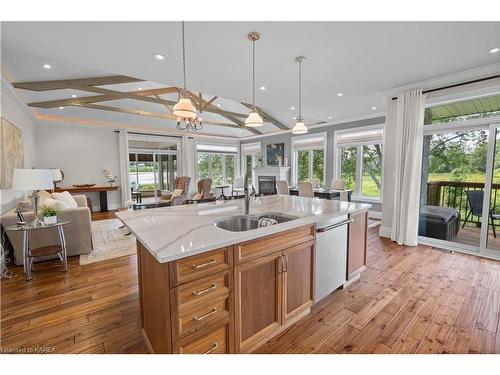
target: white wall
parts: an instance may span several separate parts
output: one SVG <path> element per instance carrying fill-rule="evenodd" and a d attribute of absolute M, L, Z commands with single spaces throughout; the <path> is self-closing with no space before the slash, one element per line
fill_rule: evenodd
<path fill-rule="evenodd" d="M 68 186 L 79 183 L 88 183 L 105 184 L 106 180 L 103 169 L 110 168 L 118 178 L 118 185 L 121 179 L 119 157 L 119 136 L 114 130 L 70 125 L 58 125 L 38 124 L 36 128 L 37 160 L 37 168 L 60 168 L 65 174 L 64 180 L 58 186 Z M 113 209 L 121 207 L 121 192 L 108 192 L 108 208 Z M 99 198 L 98 193 L 85 193 L 91 200 L 94 209 L 99 210 Z"/>
<path fill-rule="evenodd" d="M 36 167 L 35 148 L 35 122 L 28 107 L 17 96 L 12 86 L 2 76 L 1 83 L 1 100 L 0 111 L 2 116 L 21 130 L 22 132 L 24 151 L 24 168 Z M 0 191 L 0 196 L 1 203 L 0 214 L 14 207 L 18 201 L 24 199 L 26 192 L 9 190 L 5 189 Z"/>

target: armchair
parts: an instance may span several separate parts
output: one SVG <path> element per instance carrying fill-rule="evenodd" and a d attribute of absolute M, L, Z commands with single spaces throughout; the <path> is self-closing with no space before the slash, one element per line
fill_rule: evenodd
<path fill-rule="evenodd" d="M 180 176 L 175 178 L 174 183 L 174 192 L 162 192 L 161 199 L 162 202 L 169 202 L 173 205 L 182 205 L 187 198 L 189 190 L 189 186 L 191 178 L 187 176 Z"/>

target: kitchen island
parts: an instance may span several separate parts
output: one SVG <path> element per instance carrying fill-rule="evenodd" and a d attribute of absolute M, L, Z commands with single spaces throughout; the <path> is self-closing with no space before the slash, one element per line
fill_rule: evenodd
<path fill-rule="evenodd" d="M 244 353 L 252 351 L 309 313 L 314 300 L 316 226 L 328 227 L 342 216 L 350 216 L 348 237 L 355 247 L 348 246 L 346 280 L 356 276 L 363 268 L 366 257 L 366 234 L 368 205 L 346 202 L 274 195 L 254 199 L 251 203 L 250 213 L 257 222 L 260 217 L 275 217 L 279 224 L 248 230 L 234 231 L 223 223 L 244 213 L 244 201 L 240 200 L 116 213 L 120 220 L 136 235 L 137 243 L 142 326 L 149 350 L 156 353 Z M 357 264 L 349 265 L 349 257 Z"/>

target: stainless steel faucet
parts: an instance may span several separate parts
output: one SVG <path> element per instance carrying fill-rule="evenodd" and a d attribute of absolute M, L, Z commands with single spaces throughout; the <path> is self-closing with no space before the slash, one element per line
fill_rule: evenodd
<path fill-rule="evenodd" d="M 254 197 L 256 193 L 254 188 L 252 184 L 252 191 L 253 192 L 249 193 L 248 182 L 248 177 L 246 173 L 245 172 L 244 179 L 244 187 L 245 211 L 245 215 L 249 215 L 249 212 L 250 200 L 253 195 Z"/>

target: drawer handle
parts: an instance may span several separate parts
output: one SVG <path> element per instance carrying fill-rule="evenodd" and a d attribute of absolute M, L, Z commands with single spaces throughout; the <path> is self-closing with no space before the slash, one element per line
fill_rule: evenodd
<path fill-rule="evenodd" d="M 214 342 L 212 347 L 208 350 L 205 352 L 203 353 L 205 354 L 209 354 L 218 348 L 219 344 L 218 346 L 218 342 Z"/>
<path fill-rule="evenodd" d="M 212 284 L 211 286 L 203 290 L 199 291 L 193 291 L 192 294 L 194 296 L 199 296 L 204 294 L 212 290 L 216 289 L 217 285 L 216 284 Z"/>
<path fill-rule="evenodd" d="M 216 259 L 211 259 L 211 260 L 205 263 L 200 264 L 196 265 L 192 265 L 191 267 L 193 270 L 197 270 L 211 265 L 216 263 Z"/>
<path fill-rule="evenodd" d="M 199 317 L 195 316 L 193 316 L 193 320 L 196 321 L 200 321 L 218 312 L 217 308 L 213 308 L 211 311 L 206 314 Z"/>

